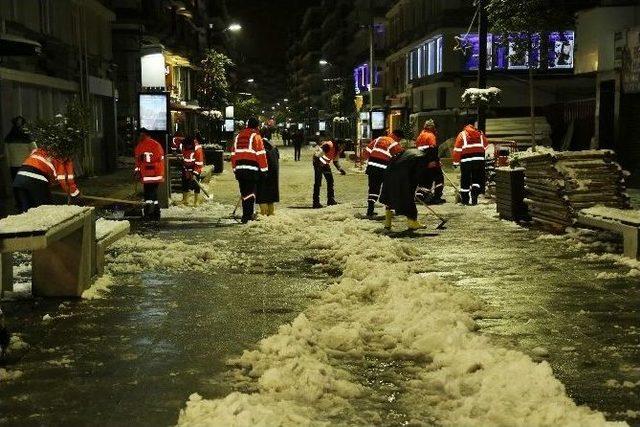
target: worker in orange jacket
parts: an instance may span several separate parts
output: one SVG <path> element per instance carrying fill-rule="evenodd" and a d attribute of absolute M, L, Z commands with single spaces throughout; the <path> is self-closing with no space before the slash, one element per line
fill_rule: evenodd
<path fill-rule="evenodd" d="M 321 142 L 313 156 L 314 177 L 313 200 L 313 208 L 316 209 L 324 207 L 320 203 L 320 191 L 323 175 L 327 183 L 327 206 L 337 205 L 335 198 L 334 180 L 330 167 L 332 163 L 343 176 L 347 173 L 340 165 L 339 159 L 345 145 L 345 141 L 338 138 L 335 142 L 329 140 Z"/>
<path fill-rule="evenodd" d="M 145 203 L 143 213 L 146 218 L 156 220 L 160 219 L 160 210 L 158 198 L 158 188 L 160 184 L 165 182 L 165 155 L 164 150 L 160 143 L 152 138 L 146 129 L 142 128 L 140 131 L 140 139 L 134 151 L 135 164 L 135 168 L 134 172 L 138 177 L 143 185 L 144 203 Z"/>
<path fill-rule="evenodd" d="M 365 149 L 363 153 L 364 157 L 367 161 L 366 173 L 368 177 L 368 199 L 367 216 L 372 218 L 375 214 L 375 204 L 379 199 L 385 171 L 394 158 L 405 150 L 401 147 L 400 142 L 404 137 L 403 130 L 397 129 L 392 132 L 387 136 L 382 136 L 372 140 Z"/>
<path fill-rule="evenodd" d="M 194 206 L 200 205 L 203 201 L 200 193 L 201 189 L 198 183 L 201 179 L 201 176 L 204 165 L 204 153 L 202 147 L 194 137 L 189 136 L 184 139 L 181 145 L 182 165 L 182 174 L 183 204 L 188 206 L 188 199 L 191 191 L 194 191 Z"/>
<path fill-rule="evenodd" d="M 59 184 L 70 197 L 75 199 L 80 193 L 75 182 L 73 160 L 54 155 L 53 151 L 42 148 L 36 148 L 31 153 L 17 173 L 12 187 L 19 211 L 23 213 L 31 208 L 47 204 L 52 204 L 52 195 L 49 187 Z"/>
<path fill-rule="evenodd" d="M 431 193 L 431 197 L 428 203 L 433 204 L 440 204 L 446 202 L 442 198 L 444 187 L 444 177 L 441 164 L 438 153 L 437 133 L 435 123 L 432 119 L 428 119 L 425 123 L 422 131 L 416 141 L 416 148 L 426 154 L 428 159 L 427 168 L 427 173 L 425 174 L 426 182 L 420 184 Z"/>
<path fill-rule="evenodd" d="M 465 205 L 469 204 L 476 205 L 478 201 L 479 194 L 483 194 L 485 190 L 486 179 L 485 166 L 485 153 L 488 145 L 488 141 L 484 134 L 475 127 L 476 117 L 471 117 L 466 120 L 466 126 L 459 134 L 455 142 L 453 153 L 453 165 L 461 167 L 460 195 L 461 203 Z"/>
<path fill-rule="evenodd" d="M 254 213 L 258 181 L 268 172 L 268 163 L 265 148 L 262 138 L 258 129 L 260 124 L 257 118 L 253 117 L 247 121 L 247 127 L 238 133 L 234 141 L 231 159 L 232 167 L 236 178 L 238 182 L 242 200 L 243 215 L 242 216 L 242 223 L 246 223 L 253 219 Z"/>

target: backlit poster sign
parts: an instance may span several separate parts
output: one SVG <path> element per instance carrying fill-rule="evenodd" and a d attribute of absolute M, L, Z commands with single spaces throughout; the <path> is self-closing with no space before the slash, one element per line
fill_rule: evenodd
<path fill-rule="evenodd" d="M 384 128 L 385 117 L 384 116 L 384 112 L 380 111 L 376 111 L 372 112 L 372 129 L 375 130 L 383 130 Z"/>
<path fill-rule="evenodd" d="M 167 94 L 139 94 L 139 119 L 140 127 L 152 131 L 157 131 L 168 132 L 168 109 Z"/>
<path fill-rule="evenodd" d="M 549 45 L 548 68 L 553 69 L 572 69 L 574 62 L 574 53 L 575 39 L 573 31 L 566 31 L 564 32 L 553 32 L 549 34 Z"/>

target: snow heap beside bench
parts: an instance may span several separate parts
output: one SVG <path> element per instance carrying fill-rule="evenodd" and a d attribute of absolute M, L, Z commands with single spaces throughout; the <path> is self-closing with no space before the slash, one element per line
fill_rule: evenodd
<path fill-rule="evenodd" d="M 96 221 L 96 248 L 95 271 L 98 275 L 104 274 L 105 255 L 107 248 L 116 241 L 128 234 L 130 230 L 130 225 L 129 221 L 115 221 L 101 218 Z"/>
<path fill-rule="evenodd" d="M 614 159 L 614 153 L 609 150 L 597 150 L 556 152 L 550 149 L 539 149 L 535 152 L 530 151 L 513 155 L 511 164 L 525 167 L 526 204 L 533 221 L 544 227 L 557 231 L 562 231 L 567 227 L 573 225 L 580 210 L 600 205 L 612 208 L 627 209 L 630 205 L 626 190 L 624 172 Z"/>
<path fill-rule="evenodd" d="M 640 211 L 636 210 L 624 210 L 602 206 L 598 206 L 581 210 L 577 216 L 577 222 L 580 225 L 602 229 L 622 234 L 623 238 L 624 252 L 624 256 L 630 258 L 640 260 Z"/>

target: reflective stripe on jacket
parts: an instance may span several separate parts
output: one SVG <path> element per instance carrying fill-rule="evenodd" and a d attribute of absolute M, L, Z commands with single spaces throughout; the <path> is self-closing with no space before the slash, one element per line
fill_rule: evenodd
<path fill-rule="evenodd" d="M 61 160 L 51 156 L 44 148 L 37 148 L 31 152 L 28 158 L 24 161 L 23 166 L 28 166 L 23 170 L 18 171 L 18 174 L 29 178 L 47 182 L 51 185 L 59 184 L 66 193 L 73 197 L 77 196 L 79 193 L 74 177 L 74 169 L 72 160 Z"/>
<path fill-rule="evenodd" d="M 364 154 L 365 158 L 368 159 L 367 163 L 367 167 L 373 167 L 381 169 L 386 169 L 394 157 L 402 153 L 404 150 L 399 142 L 388 136 L 383 136 L 371 141 L 365 149 Z"/>
<path fill-rule="evenodd" d="M 139 173 L 140 179 L 143 184 L 161 183 L 165 181 L 164 173 L 165 171 L 164 158 L 165 160 L 164 151 L 160 143 L 150 137 L 146 136 L 141 139 L 134 151 L 135 162 L 136 166 L 135 170 Z"/>
<path fill-rule="evenodd" d="M 259 133 L 254 129 L 247 128 L 239 132 L 235 139 L 231 159 L 232 167 L 234 172 L 243 170 L 257 172 L 268 172 L 268 166 L 266 154 L 263 141 Z"/>
<path fill-rule="evenodd" d="M 182 151 L 183 165 L 183 169 L 186 171 L 191 172 L 197 175 L 201 175 L 204 164 L 204 153 L 201 144 L 196 144 L 193 150 L 186 149 L 183 147 Z"/>
<path fill-rule="evenodd" d="M 478 131 L 474 126 L 468 125 L 458 136 L 455 142 L 453 153 L 453 164 L 458 165 L 461 163 L 477 160 L 485 160 L 485 151 L 488 145 L 488 141 L 482 132 Z"/>

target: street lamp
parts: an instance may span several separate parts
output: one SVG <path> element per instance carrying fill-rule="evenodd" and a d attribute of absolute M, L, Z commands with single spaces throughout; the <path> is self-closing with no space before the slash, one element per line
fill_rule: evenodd
<path fill-rule="evenodd" d="M 236 23 L 233 23 L 229 25 L 226 30 L 228 31 L 235 32 L 242 30 L 242 26 L 240 24 Z"/>
<path fill-rule="evenodd" d="M 256 81 L 252 78 L 248 78 L 250 79 L 247 79 L 247 83 L 253 83 Z"/>
<path fill-rule="evenodd" d="M 319 61 L 319 65 L 323 66 L 328 64 L 329 63 L 328 61 L 324 59 L 320 59 Z"/>

